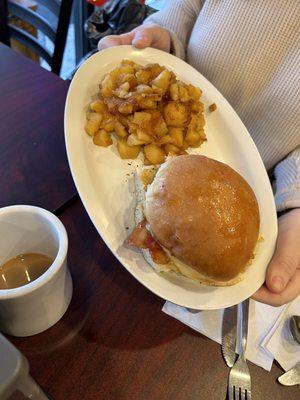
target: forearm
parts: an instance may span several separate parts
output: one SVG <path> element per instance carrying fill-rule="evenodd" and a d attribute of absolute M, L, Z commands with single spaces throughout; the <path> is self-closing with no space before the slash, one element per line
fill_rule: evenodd
<path fill-rule="evenodd" d="M 168 30 L 171 35 L 173 54 L 181 58 L 185 58 L 185 50 L 193 27 L 200 10 L 203 1 L 199 0 L 176 0 L 172 1 L 170 0 L 166 6 L 160 11 L 152 15 L 145 20 L 144 24 L 154 23 L 159 25 Z"/>

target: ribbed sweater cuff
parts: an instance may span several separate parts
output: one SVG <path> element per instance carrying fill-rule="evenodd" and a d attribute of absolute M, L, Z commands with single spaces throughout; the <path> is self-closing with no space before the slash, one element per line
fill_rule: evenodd
<path fill-rule="evenodd" d="M 293 208 L 300 207 L 300 148 L 296 148 L 287 158 L 277 165 L 275 169 L 276 187 L 275 200 L 277 211 L 281 211 Z"/>
<path fill-rule="evenodd" d="M 169 34 L 170 32 L 171 42 L 171 54 L 172 54 L 184 60 L 185 58 L 185 50 L 183 45 L 174 32 L 168 29 Z"/>

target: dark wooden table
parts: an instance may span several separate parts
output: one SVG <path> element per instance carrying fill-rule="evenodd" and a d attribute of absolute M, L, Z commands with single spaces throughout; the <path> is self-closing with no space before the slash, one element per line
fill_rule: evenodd
<path fill-rule="evenodd" d="M 55 75 L 50 73 L 33 62 L 6 47 L 0 44 L 0 147 L 1 151 L 0 162 L 0 206 L 15 204 L 27 204 L 41 206 L 53 211 L 64 205 L 71 198 L 77 193 L 73 183 L 67 160 L 64 141 L 64 129 L 63 125 L 64 105 L 69 84 Z"/>
<path fill-rule="evenodd" d="M 32 375 L 54 400 L 197 400 L 201 399 L 216 400 L 225 398 L 228 370 L 222 359 L 219 345 L 161 312 L 163 301 L 142 286 L 119 264 L 98 235 L 74 190 L 66 166 L 66 156 L 62 147 L 55 156 L 56 178 L 43 168 L 30 167 L 32 174 L 34 169 L 36 188 L 27 195 L 27 202 L 43 204 L 45 191 L 47 186 L 49 203 L 43 205 L 50 210 L 65 200 L 65 206 L 59 208 L 56 212 L 66 227 L 69 238 L 69 263 L 74 283 L 74 295 L 69 309 L 60 322 L 45 332 L 29 338 L 9 338 L 29 359 Z M 27 162 L 37 163 L 36 158 L 41 162 L 42 158 L 39 150 L 48 148 L 50 130 L 49 124 L 55 128 L 57 147 L 63 142 L 63 105 L 68 84 L 56 77 L 0 45 L 0 88 L 6 87 L 6 93 L 1 91 L 0 146 L 5 159 L 10 160 L 6 152 L 17 155 L 32 133 L 32 119 L 39 132 L 34 138 L 39 144 Z M 253 399 L 292 400 L 299 399 L 299 387 L 285 388 L 276 383 L 276 378 L 283 372 L 275 364 L 270 373 L 249 363 L 253 384 Z M 10 196 L 5 182 L 1 177 L 0 191 L 12 205 L 24 200 L 25 185 Z M 11 142 L 8 151 L 3 145 L 8 142 L 7 130 L 13 131 L 17 122 L 19 138 L 23 136 L 22 145 L 17 141 Z M 32 93 L 40 93 L 26 102 L 26 114 L 22 110 L 24 102 L 18 100 L 25 86 L 31 88 Z M 56 109 L 56 115 L 45 119 L 45 113 L 38 112 L 42 109 Z M 18 174 L 12 173 L 10 188 L 18 182 Z M 20 174 L 24 174 L 21 163 L 12 168 L 7 162 L 8 172 L 21 167 Z M 9 68 L 3 68 L 4 57 Z M 10 98 L 15 92 L 15 102 Z M 59 201 L 51 199 L 58 195 Z M 15 119 L 11 118 L 11 113 L 15 113 Z M 22 114 L 22 120 L 17 118 Z"/>

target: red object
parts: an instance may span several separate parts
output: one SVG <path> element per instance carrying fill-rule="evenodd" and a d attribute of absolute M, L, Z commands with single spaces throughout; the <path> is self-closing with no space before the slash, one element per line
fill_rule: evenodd
<path fill-rule="evenodd" d="M 95 6 L 101 6 L 107 2 L 109 0 L 85 0 L 89 3 Z M 142 4 L 145 4 L 145 0 L 140 0 L 141 5 Z"/>
<path fill-rule="evenodd" d="M 127 243 L 132 246 L 144 249 L 148 249 L 154 262 L 161 264 L 167 264 L 170 260 L 167 254 L 162 248 L 155 240 L 151 234 L 146 227 L 146 220 L 143 220 L 133 231 L 127 240 Z"/>
<path fill-rule="evenodd" d="M 86 0 L 87 2 L 94 5 L 95 6 L 101 6 L 105 3 L 106 3 L 107 0 Z"/>

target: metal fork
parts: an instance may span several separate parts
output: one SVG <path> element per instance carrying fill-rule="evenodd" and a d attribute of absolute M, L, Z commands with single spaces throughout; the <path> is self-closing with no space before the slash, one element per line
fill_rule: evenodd
<path fill-rule="evenodd" d="M 247 339 L 248 327 L 249 301 L 249 298 L 239 305 L 240 309 L 241 321 L 241 353 L 238 359 L 233 366 L 230 371 L 228 381 L 228 396 L 229 400 L 251 400 L 251 379 L 249 369 L 246 360 L 245 355 Z"/>

